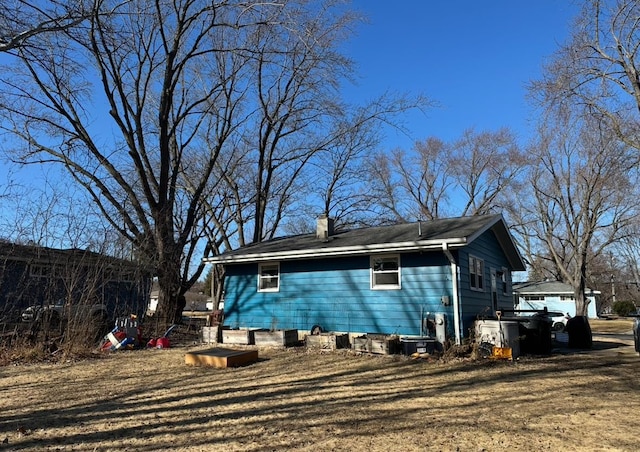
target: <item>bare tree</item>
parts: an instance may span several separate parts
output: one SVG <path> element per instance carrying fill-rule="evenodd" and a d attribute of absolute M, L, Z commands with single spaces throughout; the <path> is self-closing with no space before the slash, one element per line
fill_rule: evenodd
<path fill-rule="evenodd" d="M 412 207 L 404 194 L 401 181 L 395 169 L 394 162 L 391 156 L 381 150 L 374 153 L 367 159 L 365 169 L 369 181 L 366 187 L 370 202 L 375 204 L 378 208 L 380 212 L 379 217 L 380 223 L 399 223 L 406 222 L 411 216 Z"/>
<path fill-rule="evenodd" d="M 608 125 L 618 138 L 631 147 L 640 150 L 640 134 L 637 127 L 640 110 L 640 63 L 639 59 L 640 41 L 640 4 L 634 0 L 590 0 L 583 3 L 583 8 L 574 25 L 572 38 L 557 53 L 547 67 L 542 78 L 532 84 L 532 92 L 544 103 L 570 103 L 575 107 L 580 106 L 584 114 L 597 116 Z"/>
<path fill-rule="evenodd" d="M 452 146 L 451 169 L 452 176 L 456 182 L 456 186 L 461 192 L 460 199 L 464 200 L 464 204 L 459 215 L 477 215 L 486 214 L 501 208 L 504 204 L 503 200 L 505 195 L 510 189 L 516 191 L 520 183 L 519 178 L 527 167 L 528 161 L 526 154 L 517 143 L 515 135 L 506 127 L 493 132 L 476 132 L 472 129 L 466 130 L 460 139 L 456 140 Z"/>
<path fill-rule="evenodd" d="M 543 200 L 553 197 L 554 210 L 550 209 L 543 215 L 546 247 L 555 252 L 547 254 L 560 268 L 563 278 L 574 285 L 579 311 L 586 313 L 582 290 L 590 272 L 590 261 L 601 259 L 605 247 L 620 250 L 621 240 L 632 236 L 632 218 L 635 214 L 637 194 L 635 187 L 640 139 L 637 126 L 640 109 L 640 83 L 638 62 L 640 5 L 634 0 L 591 0 L 583 3 L 583 8 L 574 25 L 572 37 L 557 53 L 547 66 L 541 79 L 532 83 L 530 93 L 533 100 L 544 107 L 545 124 L 548 130 L 541 134 L 548 143 L 550 134 L 554 136 L 555 155 L 547 151 L 545 178 L 557 179 L 555 191 L 549 186 L 537 190 L 540 211 L 545 207 Z M 572 136 L 563 128 L 571 127 L 580 132 Z M 573 146 L 572 153 L 563 150 Z M 551 233 L 552 227 L 561 232 Z M 535 173 L 531 180 L 538 181 Z"/>
<path fill-rule="evenodd" d="M 383 212 L 381 216 L 389 222 L 402 222 L 438 218 L 449 208 L 448 199 L 453 183 L 449 164 L 450 146 L 434 136 L 422 141 L 418 141 L 410 151 L 396 149 L 389 154 L 379 152 L 369 158 L 367 167 L 368 189 L 370 196 Z"/>
<path fill-rule="evenodd" d="M 485 214 L 501 207 L 511 191 L 519 187 L 518 177 L 528 165 L 527 158 L 517 143 L 514 135 L 508 129 L 478 133 L 470 129 L 464 132 L 461 138 L 451 143 L 446 143 L 435 137 L 416 143 L 411 151 L 395 150 L 391 156 L 376 155 L 369 165 L 374 196 L 380 201 L 381 208 L 400 221 L 440 218 L 444 215 L 472 215 Z"/>
<path fill-rule="evenodd" d="M 612 133 L 594 118 L 582 118 L 568 114 L 564 116 L 554 115 L 552 121 L 545 122 L 539 129 L 539 140 L 531 151 L 537 158 L 538 163 L 530 175 L 533 193 L 522 193 L 518 205 L 521 217 L 520 235 L 527 237 L 532 245 L 533 255 L 528 256 L 530 261 L 549 262 L 540 266 L 556 270 L 565 282 L 571 284 L 574 289 L 577 315 L 587 316 L 588 301 L 585 296 L 585 289 L 589 279 L 591 261 L 622 237 L 627 226 L 637 214 L 638 204 L 635 187 L 638 181 L 638 172 L 629 148 L 619 142 Z"/>
<path fill-rule="evenodd" d="M 60 32 L 76 26 L 91 16 L 91 2 L 78 1 L 56 0 L 41 1 L 33 0 L 15 0 L 0 3 L 0 52 L 9 52 L 27 44 L 38 46 L 37 37 L 42 34 Z"/>
<path fill-rule="evenodd" d="M 84 188 L 112 227 L 131 242 L 137 255 L 156 270 L 161 291 L 157 314 L 169 322 L 179 321 L 184 307 L 184 294 L 199 275 L 201 265 L 194 271 L 187 268 L 202 250 L 202 241 L 211 219 L 202 201 L 217 184 L 218 170 L 234 160 L 227 157 L 239 150 L 263 163 L 256 184 L 259 197 L 269 196 L 275 182 L 284 191 L 308 152 L 299 131 L 316 119 L 311 115 L 287 119 L 296 112 L 296 102 L 308 102 L 334 74 L 314 78 L 314 90 L 305 96 L 290 94 L 287 79 L 311 77 L 305 62 L 312 57 L 320 62 L 327 54 L 301 53 L 303 49 L 315 49 L 327 39 L 326 52 L 339 41 L 326 38 L 345 24 L 331 2 L 318 6 L 302 1 L 213 3 L 199 0 L 110 2 L 97 1 L 91 19 L 60 33 L 41 34 L 38 47 L 19 47 L 2 80 L 2 127 L 22 142 L 13 151 L 14 158 L 26 163 L 58 163 L 67 169 L 76 182 Z M 264 237 L 264 198 L 256 199 L 254 237 Z M 263 170 L 286 168 L 280 178 L 267 182 Z M 249 133 L 257 124 L 259 140 L 247 140 Z M 231 202 L 227 192 L 221 195 L 221 202 Z M 205 248 L 215 248 L 216 244 L 209 242 Z M 263 70 L 269 64 L 269 75 Z"/>
<path fill-rule="evenodd" d="M 394 152 L 392 158 L 396 170 L 399 174 L 402 186 L 404 191 L 419 210 L 419 218 L 429 220 L 439 218 L 441 214 L 447 207 L 449 192 L 453 184 L 451 166 L 451 149 L 449 145 L 434 137 L 432 137 L 422 142 L 416 142 L 414 146 L 414 155 L 408 156 L 400 150 Z"/>

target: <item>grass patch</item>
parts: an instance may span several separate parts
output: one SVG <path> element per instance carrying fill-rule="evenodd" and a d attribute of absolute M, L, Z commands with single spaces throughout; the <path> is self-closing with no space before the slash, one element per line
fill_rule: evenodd
<path fill-rule="evenodd" d="M 589 322 L 593 333 L 627 333 L 632 330 L 634 321 L 633 318 L 612 318 L 610 319 L 590 319 Z"/>

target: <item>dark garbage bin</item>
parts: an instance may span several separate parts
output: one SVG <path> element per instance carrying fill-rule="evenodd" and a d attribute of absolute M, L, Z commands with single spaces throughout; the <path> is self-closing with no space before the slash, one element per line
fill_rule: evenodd
<path fill-rule="evenodd" d="M 568 348 L 591 349 L 593 345 L 592 333 L 587 316 L 576 316 L 567 320 L 566 331 L 569 337 L 568 342 Z"/>
<path fill-rule="evenodd" d="M 634 339 L 635 351 L 640 353 L 640 321 L 639 317 L 634 319 L 634 324 L 633 331 Z"/>
<path fill-rule="evenodd" d="M 427 353 L 431 354 L 438 351 L 438 344 L 435 339 L 430 337 L 401 337 L 400 342 L 402 354 L 409 356 L 415 353 Z"/>
<path fill-rule="evenodd" d="M 536 314 L 526 318 L 526 320 L 521 322 L 519 326 L 520 332 L 520 348 L 522 353 L 542 355 L 550 354 L 552 350 L 552 320 L 547 314 Z"/>

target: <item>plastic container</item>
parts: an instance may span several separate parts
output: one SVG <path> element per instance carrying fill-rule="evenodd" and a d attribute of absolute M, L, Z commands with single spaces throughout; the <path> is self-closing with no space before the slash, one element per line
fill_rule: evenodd
<path fill-rule="evenodd" d="M 517 358 L 520 354 L 519 326 L 519 322 L 515 321 L 495 320 L 477 320 L 475 323 L 475 335 L 477 343 L 489 343 L 497 347 L 504 348 L 511 348 L 513 358 Z"/>
<path fill-rule="evenodd" d="M 437 349 L 437 344 L 434 338 L 430 337 L 401 337 L 400 340 L 402 354 L 409 356 L 415 353 L 434 353 Z"/>

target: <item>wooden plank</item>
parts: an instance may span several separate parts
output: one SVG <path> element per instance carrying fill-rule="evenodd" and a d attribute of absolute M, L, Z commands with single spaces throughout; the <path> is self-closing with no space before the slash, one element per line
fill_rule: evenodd
<path fill-rule="evenodd" d="M 222 348 L 214 348 L 196 352 L 190 352 L 185 355 L 185 363 L 189 365 L 218 367 L 219 368 L 236 367 L 254 363 L 258 360 L 258 350 L 234 350 Z"/>

